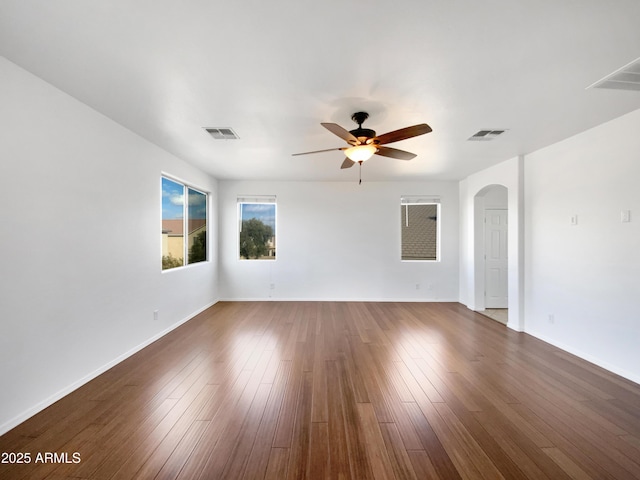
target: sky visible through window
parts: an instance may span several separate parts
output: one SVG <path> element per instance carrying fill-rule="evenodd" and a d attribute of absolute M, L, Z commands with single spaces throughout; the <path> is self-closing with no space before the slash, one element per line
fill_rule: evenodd
<path fill-rule="evenodd" d="M 184 215 L 184 189 L 183 185 L 163 177 L 162 178 L 162 216 L 163 220 L 183 219 Z M 189 193 L 189 214 L 191 219 L 206 219 L 206 196 L 198 192 L 188 189 Z"/>
<path fill-rule="evenodd" d="M 242 214 L 241 219 L 243 222 L 250 219 L 255 218 L 261 221 L 272 228 L 275 233 L 275 215 L 276 205 L 272 203 L 266 204 L 248 203 L 244 203 L 240 205 Z"/>
<path fill-rule="evenodd" d="M 194 190 L 188 188 L 188 215 L 190 221 L 195 220 L 199 220 L 206 219 L 206 202 L 207 196 L 204 194 Z"/>
<path fill-rule="evenodd" d="M 163 220 L 182 219 L 184 210 L 183 206 L 184 202 L 184 186 L 166 178 L 162 177 L 162 216 Z"/>

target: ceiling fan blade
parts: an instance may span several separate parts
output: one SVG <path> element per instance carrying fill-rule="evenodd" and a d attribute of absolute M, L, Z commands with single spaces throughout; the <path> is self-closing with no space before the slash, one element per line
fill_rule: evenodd
<path fill-rule="evenodd" d="M 352 167 L 356 162 L 353 161 L 346 157 L 341 166 L 341 169 L 344 169 Z"/>
<path fill-rule="evenodd" d="M 374 154 L 378 155 L 392 158 L 402 160 L 410 160 L 416 157 L 417 155 L 406 151 L 384 146 L 378 146 L 378 151 Z"/>
<path fill-rule="evenodd" d="M 353 145 L 358 144 L 358 139 L 348 131 L 342 127 L 334 123 L 321 123 L 321 125 L 333 133 L 347 142 Z"/>
<path fill-rule="evenodd" d="M 410 138 L 428 133 L 432 131 L 431 127 L 428 125 L 423 123 L 386 133 L 377 137 L 377 143 L 381 145 L 395 142 Z"/>
<path fill-rule="evenodd" d="M 297 156 L 311 154 L 326 152 L 330 151 L 347 150 L 345 149 L 349 147 L 342 147 L 338 148 L 334 148 L 321 150 L 307 152 L 297 153 L 292 154 L 292 156 Z"/>

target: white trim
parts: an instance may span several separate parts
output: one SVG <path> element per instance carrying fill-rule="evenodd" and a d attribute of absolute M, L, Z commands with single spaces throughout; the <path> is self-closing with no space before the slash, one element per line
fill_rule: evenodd
<path fill-rule="evenodd" d="M 401 204 L 404 205 L 429 204 L 437 204 L 441 203 L 440 196 L 436 195 L 401 195 Z"/>
<path fill-rule="evenodd" d="M 265 204 L 273 204 L 277 203 L 277 195 L 237 195 L 237 203 Z"/>
<path fill-rule="evenodd" d="M 4 434 L 64 397 L 113 367 L 167 334 L 217 303 L 219 299 L 206 305 L 200 309 L 162 331 L 158 333 L 92 372 L 60 390 L 46 399 L 29 408 L 20 414 L 1 425 L 0 426 L 0 435 Z"/>
<path fill-rule="evenodd" d="M 253 297 L 249 298 L 220 298 L 219 302 L 261 302 L 265 301 L 288 302 L 358 302 L 381 303 L 393 302 L 402 303 L 460 303 L 458 299 L 442 298 L 435 299 L 415 298 L 366 298 L 362 297 L 348 298 L 305 298 L 293 297 L 289 298 L 259 297 Z"/>
<path fill-rule="evenodd" d="M 635 383 L 640 384 L 640 377 L 626 370 L 621 369 L 592 355 L 586 353 L 578 349 L 572 347 L 561 342 L 557 342 L 546 336 L 537 332 L 529 330 L 525 330 L 524 333 L 528 334 L 542 341 L 558 348 L 565 352 L 576 356 L 583 360 L 602 368 L 607 371 L 620 376 Z"/>

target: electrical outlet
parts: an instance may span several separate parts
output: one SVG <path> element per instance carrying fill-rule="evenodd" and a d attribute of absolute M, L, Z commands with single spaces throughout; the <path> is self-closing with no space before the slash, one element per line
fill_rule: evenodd
<path fill-rule="evenodd" d="M 548 320 L 550 324 L 555 324 L 555 318 L 554 314 L 549 314 L 548 316 Z"/>
<path fill-rule="evenodd" d="M 577 225 L 578 223 L 578 216 L 577 214 L 573 214 L 570 219 L 571 225 Z"/>
<path fill-rule="evenodd" d="M 418 290 L 420 289 L 420 285 L 418 282 L 415 286 L 415 289 Z"/>
<path fill-rule="evenodd" d="M 159 314 L 159 310 L 154 310 L 153 315 L 153 320 L 156 321 L 158 320 Z"/>
<path fill-rule="evenodd" d="M 275 289 L 275 284 L 273 283 L 270 284 L 270 289 L 273 290 Z"/>

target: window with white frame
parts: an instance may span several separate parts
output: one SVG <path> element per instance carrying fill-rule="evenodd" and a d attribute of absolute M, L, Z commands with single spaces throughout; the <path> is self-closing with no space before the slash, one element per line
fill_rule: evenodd
<path fill-rule="evenodd" d="M 440 261 L 440 201 L 438 197 L 428 196 L 401 196 L 401 260 L 408 261 L 414 260 L 425 261 Z"/>
<path fill-rule="evenodd" d="M 208 249 L 207 232 L 208 194 L 176 180 L 163 176 L 161 180 L 162 198 L 162 269 L 165 270 L 206 261 Z"/>
<path fill-rule="evenodd" d="M 239 196 L 237 200 L 238 208 L 238 246 L 239 258 L 247 260 L 276 260 L 276 196 Z"/>

